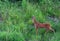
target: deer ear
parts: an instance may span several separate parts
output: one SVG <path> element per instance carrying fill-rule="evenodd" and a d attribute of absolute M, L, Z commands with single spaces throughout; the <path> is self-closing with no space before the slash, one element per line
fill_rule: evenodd
<path fill-rule="evenodd" d="M 34 15 L 33 14 L 33 16 L 34 16 Z"/>
<path fill-rule="evenodd" d="M 34 17 L 34 16 L 35 15 L 31 16 Z"/>
<path fill-rule="evenodd" d="M 34 15 L 31 17 L 34 18 Z"/>

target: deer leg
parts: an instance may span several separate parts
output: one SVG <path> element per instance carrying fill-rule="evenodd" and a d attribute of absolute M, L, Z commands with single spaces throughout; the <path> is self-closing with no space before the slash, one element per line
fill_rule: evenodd
<path fill-rule="evenodd" d="M 36 36 L 38 33 L 38 28 L 36 24 L 34 24 L 35 26 L 36 32 Z"/>
<path fill-rule="evenodd" d="M 47 28 L 45 34 L 49 31 L 48 30 Z"/>
<path fill-rule="evenodd" d="M 36 35 L 38 35 L 38 28 L 36 28 Z"/>
<path fill-rule="evenodd" d="M 55 32 L 54 29 L 53 30 L 50 26 L 50 30 L 54 32 Z"/>

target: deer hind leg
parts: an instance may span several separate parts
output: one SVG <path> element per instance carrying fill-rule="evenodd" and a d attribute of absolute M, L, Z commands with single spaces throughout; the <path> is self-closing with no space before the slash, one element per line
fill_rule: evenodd
<path fill-rule="evenodd" d="M 49 29 L 54 32 L 55 32 L 53 28 L 52 30 L 51 26 Z"/>
<path fill-rule="evenodd" d="M 48 30 L 47 28 L 45 34 L 49 31 Z"/>

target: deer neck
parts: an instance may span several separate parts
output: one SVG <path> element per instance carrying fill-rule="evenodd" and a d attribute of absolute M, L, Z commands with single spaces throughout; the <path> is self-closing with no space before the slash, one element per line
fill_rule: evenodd
<path fill-rule="evenodd" d="M 36 19 L 32 20 L 35 22 L 33 23 L 37 23 Z"/>

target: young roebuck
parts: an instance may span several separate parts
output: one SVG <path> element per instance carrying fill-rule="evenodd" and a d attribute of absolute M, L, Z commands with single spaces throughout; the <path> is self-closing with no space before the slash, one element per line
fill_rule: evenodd
<path fill-rule="evenodd" d="M 52 29 L 50 24 L 46 23 L 41 23 L 37 21 L 36 20 L 34 16 L 33 15 L 32 20 L 33 21 L 36 31 L 36 35 L 38 31 L 38 28 L 45 28 L 46 30 L 47 33 L 49 29 L 50 30 L 54 32 L 54 29 Z"/>

